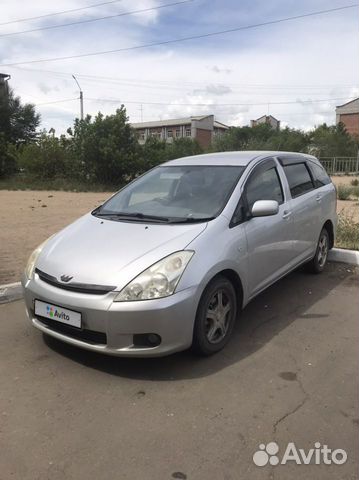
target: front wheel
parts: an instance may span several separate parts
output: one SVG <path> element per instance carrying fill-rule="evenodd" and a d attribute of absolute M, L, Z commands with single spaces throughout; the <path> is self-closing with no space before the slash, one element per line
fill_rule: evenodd
<path fill-rule="evenodd" d="M 313 273 L 320 273 L 323 271 L 327 261 L 329 249 L 329 236 L 326 228 L 323 228 L 320 234 L 315 255 L 314 257 L 308 265 Z"/>
<path fill-rule="evenodd" d="M 231 282 L 225 276 L 216 276 L 208 285 L 202 295 L 197 312 L 193 336 L 192 350 L 196 353 L 205 356 L 211 355 L 221 350 L 227 343 L 232 333 L 237 313 L 237 300 L 235 291 Z"/>

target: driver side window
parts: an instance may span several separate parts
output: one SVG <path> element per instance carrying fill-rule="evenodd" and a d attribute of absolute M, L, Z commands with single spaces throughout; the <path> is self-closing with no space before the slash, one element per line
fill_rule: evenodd
<path fill-rule="evenodd" d="M 261 169 L 253 174 L 248 181 L 246 187 L 246 197 L 249 213 L 257 200 L 274 200 L 281 204 L 284 202 L 283 190 L 280 181 L 276 167 L 265 170 Z"/>

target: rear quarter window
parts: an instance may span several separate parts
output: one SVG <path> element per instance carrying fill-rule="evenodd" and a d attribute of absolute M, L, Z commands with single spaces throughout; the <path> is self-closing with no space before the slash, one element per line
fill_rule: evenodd
<path fill-rule="evenodd" d="M 330 183 L 331 183 L 331 180 L 329 176 L 326 172 L 324 168 L 320 165 L 311 162 L 310 161 L 309 166 L 311 170 L 315 186 L 317 188 L 321 187 Z"/>
<path fill-rule="evenodd" d="M 283 166 L 284 171 L 287 178 L 290 189 L 291 195 L 294 198 L 314 189 L 312 179 L 307 166 L 305 163 L 297 163 Z"/>

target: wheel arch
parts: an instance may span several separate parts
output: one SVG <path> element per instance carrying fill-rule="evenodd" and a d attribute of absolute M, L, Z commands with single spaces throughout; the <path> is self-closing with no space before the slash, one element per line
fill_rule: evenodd
<path fill-rule="evenodd" d="M 238 310 L 241 310 L 243 306 L 243 285 L 240 277 L 236 271 L 232 269 L 227 268 L 218 272 L 217 274 L 212 277 L 210 281 L 219 276 L 223 276 L 229 280 L 232 284 L 234 286 L 237 299 L 237 304 Z"/>
<path fill-rule="evenodd" d="M 329 219 L 324 223 L 323 228 L 325 228 L 327 230 L 329 237 L 329 248 L 332 249 L 334 245 L 334 227 L 332 221 Z"/>

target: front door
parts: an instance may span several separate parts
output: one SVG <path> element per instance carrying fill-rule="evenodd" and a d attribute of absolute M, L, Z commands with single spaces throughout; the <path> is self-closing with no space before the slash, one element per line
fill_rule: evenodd
<path fill-rule="evenodd" d="M 254 203 L 258 200 L 276 200 L 279 205 L 279 212 L 275 215 L 260 217 L 251 217 L 249 213 L 248 220 L 243 223 L 247 240 L 248 262 L 249 297 L 254 296 L 282 275 L 288 270 L 293 259 L 292 222 L 290 199 L 286 199 L 278 171 L 278 167 L 274 159 L 266 159 L 254 169 L 246 183 L 243 194 L 244 208 L 250 213 Z"/>

